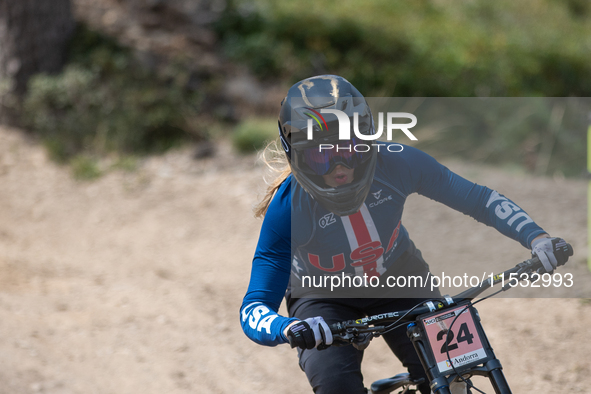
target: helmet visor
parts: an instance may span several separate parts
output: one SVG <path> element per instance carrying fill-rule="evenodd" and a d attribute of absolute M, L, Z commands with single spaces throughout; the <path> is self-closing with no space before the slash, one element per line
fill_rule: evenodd
<path fill-rule="evenodd" d="M 337 144 L 321 144 L 317 146 L 304 149 L 302 153 L 302 159 L 305 164 L 301 169 L 307 172 L 322 176 L 327 174 L 334 170 L 335 167 L 340 164 L 350 168 L 354 168 L 360 165 L 371 156 L 371 147 L 362 143 L 355 137 L 350 140 L 345 141 L 341 141 Z"/>

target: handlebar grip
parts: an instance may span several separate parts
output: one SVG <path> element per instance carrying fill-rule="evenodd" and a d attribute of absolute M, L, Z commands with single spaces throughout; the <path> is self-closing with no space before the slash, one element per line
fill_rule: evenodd
<path fill-rule="evenodd" d="M 354 321 L 343 321 L 345 322 L 340 322 L 334 323 L 329 325 L 329 327 L 333 336 L 336 335 L 340 334 L 345 329 L 345 325 L 348 323 L 352 323 Z"/>

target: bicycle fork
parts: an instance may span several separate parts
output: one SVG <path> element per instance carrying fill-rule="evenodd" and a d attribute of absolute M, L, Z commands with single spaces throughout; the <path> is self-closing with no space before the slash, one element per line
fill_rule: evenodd
<path fill-rule="evenodd" d="M 454 372 L 448 377 L 440 372 L 436 362 L 426 347 L 427 340 L 426 335 L 419 325 L 412 323 L 407 326 L 407 335 L 411 341 L 419 358 L 429 380 L 431 391 L 436 394 L 453 394 L 450 390 L 450 385 L 457 376 Z M 487 351 L 492 357 L 481 366 L 472 367 L 467 369 L 458 368 L 460 375 L 466 379 L 472 376 L 481 376 L 488 377 L 494 389 L 496 394 L 513 394 L 502 371 L 502 366 L 499 360 L 495 356 L 485 333 L 480 326 L 480 331 Z"/>

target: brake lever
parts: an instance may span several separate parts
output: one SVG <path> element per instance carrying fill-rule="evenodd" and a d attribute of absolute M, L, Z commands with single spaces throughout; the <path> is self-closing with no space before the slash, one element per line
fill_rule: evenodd
<path fill-rule="evenodd" d="M 344 324 L 339 324 L 337 328 L 338 332 L 333 334 L 333 342 L 332 346 L 343 346 L 351 344 L 360 350 L 364 349 L 368 346 L 370 341 L 375 337 L 379 337 L 381 332 L 385 330 L 385 326 L 378 326 L 370 327 L 365 323 L 349 322 Z"/>
<path fill-rule="evenodd" d="M 355 338 L 357 339 L 352 342 L 353 347 L 354 347 L 358 350 L 364 351 L 369 345 L 374 336 L 373 333 L 369 332 L 371 333 L 367 333 L 359 335 Z"/>

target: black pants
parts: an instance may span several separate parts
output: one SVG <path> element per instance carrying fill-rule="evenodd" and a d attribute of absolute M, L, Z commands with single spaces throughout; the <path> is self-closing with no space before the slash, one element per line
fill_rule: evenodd
<path fill-rule="evenodd" d="M 334 393 L 343 394 L 359 394 L 366 393 L 361 372 L 361 363 L 364 353 L 351 346 L 331 347 L 320 351 L 315 349 L 299 351 L 300 366 L 306 374 L 315 393 L 320 394 Z M 352 320 L 371 315 L 410 308 L 421 301 L 417 298 L 393 298 L 353 299 L 349 298 L 335 299 L 292 299 L 287 296 L 289 315 L 302 319 L 318 316 L 322 316 L 328 324 L 346 320 Z M 426 377 L 424 371 L 411 343 L 406 335 L 406 327 L 401 327 L 383 336 L 390 348 L 408 370 L 412 377 Z M 426 275 L 429 267 L 423 259 L 419 250 L 412 244 L 395 264 L 397 275 Z M 430 393 L 427 380 L 420 388 L 422 394 Z M 424 296 L 424 298 L 439 297 L 438 290 Z"/>

